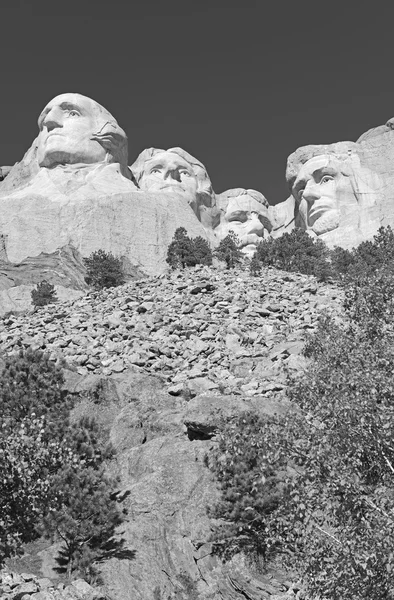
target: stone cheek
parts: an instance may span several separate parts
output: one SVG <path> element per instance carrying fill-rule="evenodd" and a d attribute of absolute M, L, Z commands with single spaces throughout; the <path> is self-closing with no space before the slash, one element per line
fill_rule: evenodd
<path fill-rule="evenodd" d="M 367 167 L 362 159 L 361 147 L 352 142 L 342 142 L 325 146 L 308 146 L 300 148 L 288 158 L 287 177 L 294 200 L 294 225 L 320 237 L 330 246 L 338 245 L 349 249 L 372 237 L 383 223 L 381 210 L 383 198 L 383 180 L 377 173 Z"/>
<path fill-rule="evenodd" d="M 242 251 L 247 255 L 251 255 L 255 252 L 256 246 L 263 238 L 267 237 L 272 229 L 273 223 L 269 211 L 268 203 L 262 194 L 254 190 L 246 190 L 242 188 L 235 188 L 222 193 L 217 198 L 217 204 L 220 211 L 220 222 L 214 231 L 218 240 L 221 240 L 231 233 L 234 233 L 239 239 Z"/>
<path fill-rule="evenodd" d="M 53 167 L 57 165 L 74 164 L 93 164 L 103 162 L 120 162 L 125 169 L 127 165 L 127 138 L 125 132 L 121 129 L 112 115 L 103 107 L 93 100 L 81 94 L 67 93 L 58 96 L 49 102 L 42 112 L 38 120 L 39 130 L 37 141 L 37 159 L 39 167 Z"/>

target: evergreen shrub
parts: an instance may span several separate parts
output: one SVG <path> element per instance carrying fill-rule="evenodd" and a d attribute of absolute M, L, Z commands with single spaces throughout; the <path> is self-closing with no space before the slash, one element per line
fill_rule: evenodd
<path fill-rule="evenodd" d="M 22 544 L 33 540 L 41 534 L 64 543 L 62 560 L 66 563 L 66 573 L 77 572 L 84 576 L 92 570 L 92 562 L 101 556 L 121 519 L 113 493 L 117 481 L 105 475 L 105 461 L 113 456 L 113 449 L 103 437 L 94 419 L 82 418 L 71 424 L 69 415 L 75 401 L 64 391 L 64 375 L 42 352 L 29 350 L 6 358 L 0 382 L 0 410 L 1 418 L 0 439 L 0 563 L 20 550 Z"/>
<path fill-rule="evenodd" d="M 57 298 L 54 286 L 45 280 L 41 281 L 43 282 L 38 283 L 36 288 L 31 291 L 31 296 L 32 302 L 35 307 L 39 307 L 47 305 L 53 303 L 57 302 L 58 298 Z"/>
<path fill-rule="evenodd" d="M 285 233 L 280 237 L 275 239 L 271 238 L 264 240 L 257 246 L 256 255 L 257 260 L 264 266 L 272 266 L 279 269 L 291 272 L 297 272 L 309 275 L 314 275 L 320 280 L 324 281 L 332 277 L 332 271 L 329 256 L 329 250 L 321 240 L 312 237 L 306 232 L 296 227 L 291 233 Z"/>
<path fill-rule="evenodd" d="M 241 263 L 244 257 L 240 249 L 240 241 L 238 237 L 234 232 L 230 231 L 228 235 L 223 239 L 221 240 L 219 245 L 214 251 L 215 256 L 221 261 L 225 262 L 228 269 L 233 268 L 237 265 Z"/>
<path fill-rule="evenodd" d="M 91 286 L 96 290 L 100 290 L 105 288 L 116 287 L 125 284 L 125 275 L 123 271 L 122 260 L 116 257 L 110 252 L 106 252 L 101 249 L 92 253 L 88 258 L 83 259 L 87 270 L 87 274 L 85 278 L 86 283 Z"/>
<path fill-rule="evenodd" d="M 212 252 L 207 241 L 200 236 L 193 238 L 189 237 L 185 228 L 181 227 L 175 231 L 173 239 L 168 248 L 167 253 L 166 261 L 173 269 L 191 267 L 200 264 L 208 266 L 212 264 Z"/>
<path fill-rule="evenodd" d="M 216 476 L 221 493 L 219 502 L 210 507 L 210 514 L 217 519 L 213 537 L 214 548 L 226 558 L 240 551 L 250 558 L 258 557 L 265 564 L 278 554 L 285 565 L 297 568 L 310 597 L 321 597 L 328 600 L 373 598 L 379 600 L 394 599 L 393 577 L 394 567 L 393 541 L 394 537 L 394 390 L 394 341 L 392 289 L 393 279 L 390 272 L 380 270 L 369 277 L 369 286 L 348 283 L 346 311 L 341 320 L 327 317 L 321 321 L 317 330 L 309 339 L 305 351 L 309 364 L 306 371 L 289 380 L 289 395 L 293 409 L 283 416 L 264 419 L 256 415 L 241 416 L 221 427 L 218 447 L 207 460 Z"/>

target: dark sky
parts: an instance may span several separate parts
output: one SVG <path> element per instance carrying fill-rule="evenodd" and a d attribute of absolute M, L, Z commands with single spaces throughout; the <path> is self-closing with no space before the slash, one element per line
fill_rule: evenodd
<path fill-rule="evenodd" d="M 143 148 L 181 146 L 205 164 L 217 193 L 233 187 L 248 187 L 262 191 L 273 205 L 288 196 L 284 175 L 287 156 L 300 145 L 356 139 L 362 133 L 394 116 L 394 12 L 389 3 L 305 0 L 78 0 L 2 0 L 0 12 L 1 117 L 0 165 L 9 165 L 20 159 L 36 135 L 38 114 L 53 96 L 66 92 L 78 92 L 93 98 L 109 110 L 127 132 L 129 139 L 129 165 Z"/>

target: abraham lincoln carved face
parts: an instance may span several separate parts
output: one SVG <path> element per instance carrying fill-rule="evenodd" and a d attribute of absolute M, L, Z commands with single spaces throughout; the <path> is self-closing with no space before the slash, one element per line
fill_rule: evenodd
<path fill-rule="evenodd" d="M 322 155 L 311 158 L 300 169 L 292 187 L 292 193 L 299 206 L 299 212 L 306 229 L 314 231 L 318 235 L 334 229 L 339 225 L 341 204 L 349 206 L 354 204 L 356 208 L 358 204 L 350 177 L 344 171 L 343 166 L 335 157 L 328 155 Z"/>

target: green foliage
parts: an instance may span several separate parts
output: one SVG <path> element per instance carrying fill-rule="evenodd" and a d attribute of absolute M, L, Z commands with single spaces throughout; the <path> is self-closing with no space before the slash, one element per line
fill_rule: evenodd
<path fill-rule="evenodd" d="M 57 302 L 58 298 L 57 298 L 54 286 L 45 280 L 41 281 L 43 282 L 38 283 L 36 288 L 31 291 L 32 304 L 36 307 L 44 306 L 53 303 Z"/>
<path fill-rule="evenodd" d="M 207 265 L 208 266 L 212 264 L 212 251 L 208 243 L 205 239 L 200 236 L 196 236 L 198 237 L 192 239 L 193 249 L 193 253 L 197 264 Z"/>
<path fill-rule="evenodd" d="M 20 420 L 13 430 L 6 435 L 3 431 L 0 435 L 0 565 L 3 559 L 16 554 L 23 543 L 33 540 L 37 535 L 36 525 L 48 504 L 48 498 L 51 486 L 51 480 L 50 473 L 61 468 L 68 457 L 68 449 L 58 440 L 50 440 L 45 434 L 45 418 L 31 415 Z"/>
<path fill-rule="evenodd" d="M 290 233 L 286 233 L 277 239 L 269 238 L 261 242 L 258 246 L 256 252 L 256 258 L 262 265 L 274 267 L 291 272 L 297 272 L 315 276 L 320 280 L 324 281 L 328 279 L 332 276 L 332 272 L 329 257 L 329 250 L 321 240 L 313 238 L 306 232 L 297 228 Z"/>
<path fill-rule="evenodd" d="M 390 271 L 380 270 L 370 277 L 368 286 L 348 283 L 346 313 L 342 321 L 327 318 L 322 320 L 316 333 L 309 340 L 305 352 L 310 364 L 308 369 L 289 382 L 289 394 L 294 410 L 285 416 L 263 419 L 249 414 L 223 426 L 217 449 L 210 458 L 210 465 L 218 480 L 221 491 L 220 501 L 209 512 L 219 520 L 214 532 L 215 547 L 226 558 L 239 551 L 251 556 L 258 555 L 266 561 L 279 553 L 288 565 L 296 566 L 310 595 L 332 600 L 394 599 L 393 577 L 394 563 L 394 387 L 392 374 L 394 370 L 393 279 Z"/>
<path fill-rule="evenodd" d="M 215 256 L 221 261 L 225 262 L 228 269 L 233 268 L 237 265 L 241 263 L 243 259 L 243 255 L 240 249 L 240 241 L 238 237 L 234 232 L 230 231 L 228 235 L 222 240 L 219 245 L 214 251 Z"/>
<path fill-rule="evenodd" d="M 87 270 L 85 281 L 96 290 L 119 286 L 125 283 L 125 276 L 123 271 L 122 260 L 116 257 L 110 252 L 106 252 L 101 249 L 92 253 L 88 258 L 83 259 Z"/>
<path fill-rule="evenodd" d="M 338 247 L 330 250 L 320 239 L 312 238 L 307 232 L 297 228 L 290 233 L 286 233 L 277 239 L 269 238 L 261 242 L 258 246 L 250 267 L 250 271 L 252 275 L 258 274 L 258 268 L 265 265 L 292 272 L 297 272 L 316 276 L 319 280 L 324 281 L 335 279 L 345 284 L 357 284 L 359 288 L 364 286 L 371 277 L 384 267 L 386 272 L 394 272 L 394 233 L 390 227 L 381 227 L 372 241 L 365 241 L 351 251 Z"/>
<path fill-rule="evenodd" d="M 44 534 L 63 541 L 64 547 L 60 557 L 59 563 L 66 566 L 68 577 L 73 572 L 77 572 L 83 575 L 91 569 L 92 563 L 103 556 L 103 547 L 110 541 L 114 534 L 116 526 L 120 524 L 122 520 L 116 502 L 112 496 L 116 481 L 106 476 L 103 467 L 96 469 L 85 465 L 74 457 L 74 461 L 64 466 L 52 479 L 52 499 L 51 506 L 42 519 L 41 528 Z"/>
<path fill-rule="evenodd" d="M 335 248 L 331 254 L 331 258 L 334 270 L 338 277 L 353 281 L 359 280 L 362 282 L 384 267 L 386 271 L 392 271 L 394 267 L 394 233 L 389 226 L 380 228 L 372 241 L 363 242 L 356 248 L 350 251 L 339 248 Z"/>
<path fill-rule="evenodd" d="M 19 551 L 21 544 L 32 540 L 40 534 L 63 540 L 68 574 L 75 569 L 82 573 L 88 569 L 91 561 L 99 557 L 121 519 L 112 491 L 116 481 L 105 476 L 104 461 L 113 456 L 113 450 L 103 439 L 99 428 L 93 419 L 83 418 L 71 424 L 69 417 L 73 402 L 63 389 L 63 374 L 41 352 L 26 351 L 6 359 L 0 383 L 0 410 L 1 418 L 0 441 L 0 562 Z"/>
<path fill-rule="evenodd" d="M 373 274 L 357 276 L 354 280 L 345 280 L 345 300 L 344 305 L 351 319 L 356 323 L 372 337 L 381 336 L 385 336 L 392 327 L 394 315 L 394 272 L 388 269 L 384 268 L 377 271 Z"/>
<path fill-rule="evenodd" d="M 260 262 L 255 253 L 252 258 L 250 262 L 249 269 L 250 274 L 253 276 L 258 276 L 261 274 L 262 266 L 261 262 Z"/>
<path fill-rule="evenodd" d="M 34 413 L 38 417 L 50 414 L 58 420 L 62 421 L 70 407 L 70 399 L 63 388 L 64 378 L 61 370 L 54 365 L 42 352 L 29 350 L 21 351 L 17 355 L 6 357 L 5 365 L 0 378 L 0 411 L 2 423 L 2 427 L 11 427 L 26 417 Z"/>
<path fill-rule="evenodd" d="M 280 465 L 286 465 L 285 449 L 272 444 L 272 436 L 274 425 L 272 420 L 263 419 L 254 413 L 243 413 L 232 421 L 222 425 L 216 450 L 208 459 L 208 463 L 220 484 L 221 498 L 217 504 L 209 508 L 209 515 L 213 518 L 221 520 L 214 528 L 212 539 L 214 543 L 214 551 L 225 559 L 229 559 L 235 554 L 243 550 L 249 556 L 266 556 L 269 549 L 267 544 L 266 533 L 270 515 L 278 505 L 285 492 Z"/>
<path fill-rule="evenodd" d="M 207 241 L 200 236 L 192 239 L 188 236 L 185 228 L 181 227 L 175 231 L 173 239 L 168 248 L 166 261 L 173 269 L 189 267 L 199 264 L 208 265 L 212 265 L 212 252 Z"/>

